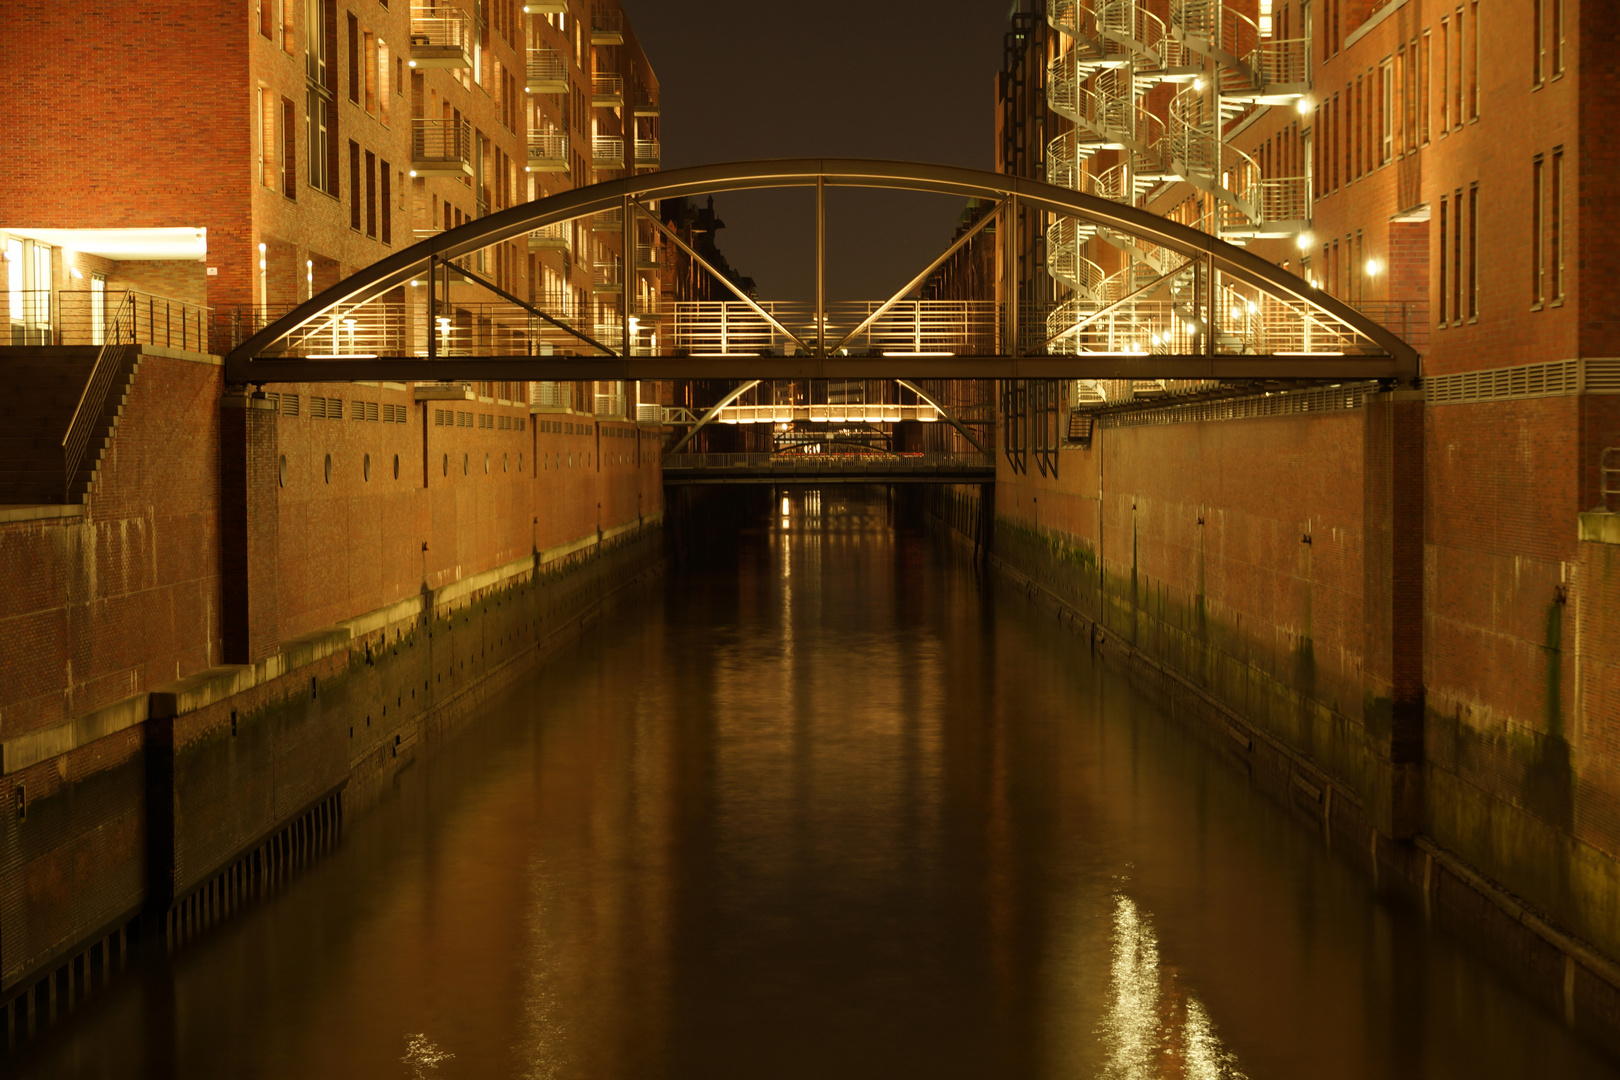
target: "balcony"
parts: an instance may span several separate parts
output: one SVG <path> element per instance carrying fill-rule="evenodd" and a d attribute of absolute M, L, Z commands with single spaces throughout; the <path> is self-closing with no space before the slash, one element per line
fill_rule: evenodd
<path fill-rule="evenodd" d="M 662 265 L 659 249 L 652 244 L 636 244 L 636 260 L 635 264 L 637 270 L 659 270 Z"/>
<path fill-rule="evenodd" d="M 592 219 L 592 228 L 598 232 L 623 232 L 623 211 L 619 209 L 598 213 Z"/>
<path fill-rule="evenodd" d="M 524 14 L 567 14 L 567 0 L 531 0 L 531 2 L 524 4 L 522 10 Z"/>
<path fill-rule="evenodd" d="M 617 261 L 596 263 L 593 270 L 592 281 L 592 291 L 598 293 L 621 293 L 624 288 L 623 264 Z"/>
<path fill-rule="evenodd" d="M 659 167 L 661 162 L 661 144 L 655 140 L 635 140 L 635 164 L 637 168 L 648 168 L 655 169 Z"/>
<path fill-rule="evenodd" d="M 571 223 L 563 222 L 536 229 L 529 233 L 529 251 L 570 251 L 572 246 Z"/>
<path fill-rule="evenodd" d="M 656 117 L 660 115 L 659 91 L 655 88 L 639 87 L 636 93 L 633 110 L 635 117 Z"/>
<path fill-rule="evenodd" d="M 470 14 L 464 10 L 451 7 L 429 7 L 413 4 L 410 57 L 409 64 L 414 69 L 459 69 L 472 67 L 474 34 Z"/>
<path fill-rule="evenodd" d="M 592 83 L 592 106 L 596 108 L 618 108 L 624 106 L 624 81 L 622 76 L 614 73 L 600 73 L 593 76 Z"/>
<path fill-rule="evenodd" d="M 526 90 L 532 94 L 564 94 L 570 91 L 570 78 L 566 59 L 554 49 L 541 46 L 528 49 Z"/>
<path fill-rule="evenodd" d="M 610 170 L 622 170 L 625 164 L 624 141 L 621 137 L 595 136 L 593 140 L 593 164 L 597 169 Z"/>
<path fill-rule="evenodd" d="M 529 135 L 526 171 L 533 173 L 565 173 L 569 171 L 569 139 L 567 135 L 556 131 L 542 132 Z"/>
<path fill-rule="evenodd" d="M 591 44 L 596 45 L 615 45 L 622 44 L 624 40 L 622 12 L 615 8 L 609 8 L 603 5 L 594 5 L 591 18 Z"/>
<path fill-rule="evenodd" d="M 472 143 L 471 124 L 465 120 L 415 118 L 412 122 L 412 177 L 472 176 L 473 172 L 471 162 Z"/>

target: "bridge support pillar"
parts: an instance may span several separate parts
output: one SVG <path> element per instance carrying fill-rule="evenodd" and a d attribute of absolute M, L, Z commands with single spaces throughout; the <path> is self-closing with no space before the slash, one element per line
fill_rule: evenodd
<path fill-rule="evenodd" d="M 1370 774 L 1363 780 L 1368 812 L 1378 831 L 1392 838 L 1410 838 L 1423 829 L 1424 712 L 1424 613 L 1425 405 L 1421 391 L 1395 391 L 1368 400 L 1364 464 L 1365 573 L 1363 711 Z"/>
<path fill-rule="evenodd" d="M 276 405 L 262 394 L 232 394 L 223 398 L 220 427 L 220 550 L 223 659 L 228 663 L 251 663 L 273 654 L 279 646 L 278 570 L 279 494 L 279 457 Z"/>

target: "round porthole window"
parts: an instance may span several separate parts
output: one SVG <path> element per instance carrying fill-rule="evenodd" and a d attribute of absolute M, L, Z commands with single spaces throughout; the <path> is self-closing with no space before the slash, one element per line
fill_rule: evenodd
<path fill-rule="evenodd" d="M 329 484 L 331 482 L 332 470 L 332 463 L 331 454 L 326 454 L 324 461 L 324 472 L 325 482 Z"/>
<path fill-rule="evenodd" d="M 280 487 L 285 488 L 287 484 L 287 459 L 285 455 L 280 455 L 278 465 L 278 481 Z"/>
<path fill-rule="evenodd" d="M 393 460 L 393 471 L 395 480 L 399 479 L 400 471 L 400 460 L 399 455 L 395 454 Z"/>
<path fill-rule="evenodd" d="M 369 482 L 371 469 L 371 463 L 369 454 L 365 454 L 363 460 L 363 479 Z"/>

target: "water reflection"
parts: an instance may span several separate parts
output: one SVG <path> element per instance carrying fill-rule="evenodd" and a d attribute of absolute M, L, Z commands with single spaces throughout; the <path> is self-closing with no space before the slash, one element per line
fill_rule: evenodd
<path fill-rule="evenodd" d="M 1208 1014 L 1193 992 L 1181 985 L 1172 972 L 1161 970 L 1159 946 L 1150 921 L 1128 895 L 1115 895 L 1108 1007 L 1097 1028 L 1104 1044 L 1105 1065 L 1101 1075 L 1111 1080 L 1248 1080 L 1237 1067 L 1235 1056 L 1221 1045 Z"/>
<path fill-rule="evenodd" d="M 1609 1063 L 1410 911 L 1381 902 L 1308 832 L 1090 659 L 1083 645 L 1014 595 L 994 595 L 955 552 L 896 525 L 886 493 L 844 489 L 760 497 L 757 528 L 724 538 L 636 606 L 620 609 L 409 771 L 377 807 L 352 818 L 339 850 L 169 963 L 154 957 L 27 1061 L 21 1075 L 196 1077 L 816 1078 L 885 1077 L 1195 1080 L 1615 1076 Z"/>

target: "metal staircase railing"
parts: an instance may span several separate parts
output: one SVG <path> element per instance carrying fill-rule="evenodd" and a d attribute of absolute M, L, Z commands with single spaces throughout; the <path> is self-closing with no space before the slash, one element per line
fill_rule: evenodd
<path fill-rule="evenodd" d="M 62 443 L 64 470 L 64 500 L 71 500 L 74 481 L 84 460 L 91 436 L 98 422 L 104 415 L 108 394 L 122 366 L 122 362 L 134 339 L 134 292 L 126 292 L 122 301 L 105 327 L 103 344 L 70 421 Z"/>

